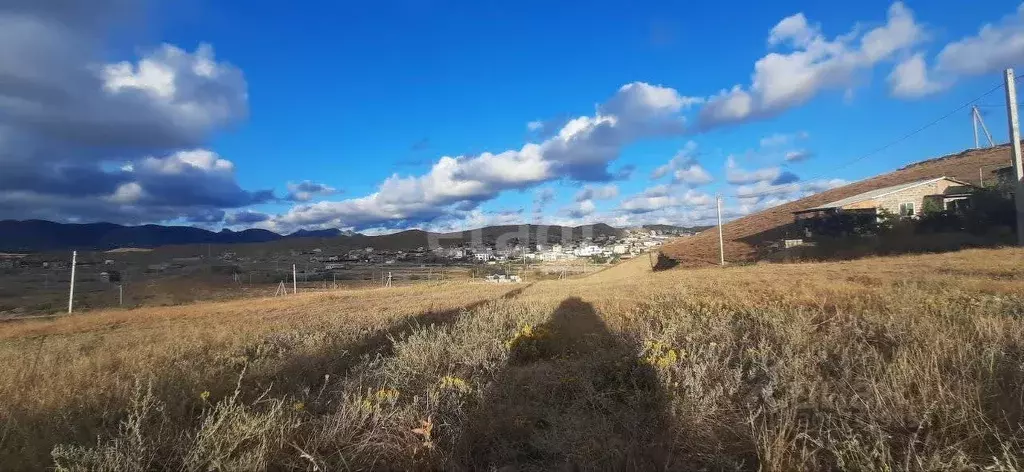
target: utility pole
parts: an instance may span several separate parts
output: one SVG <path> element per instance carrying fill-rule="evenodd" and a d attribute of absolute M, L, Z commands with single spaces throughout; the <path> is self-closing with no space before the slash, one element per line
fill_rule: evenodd
<path fill-rule="evenodd" d="M 1022 162 L 1019 122 L 1014 70 L 1009 68 L 1004 71 L 1004 78 L 1006 95 L 1010 142 L 1012 153 L 1013 166 L 1016 180 L 1015 193 L 1017 228 L 1018 245 L 1024 246 L 1024 166 Z"/>
<path fill-rule="evenodd" d="M 123 306 L 123 285 L 121 284 L 118 285 L 119 291 L 119 306 Z"/>
<path fill-rule="evenodd" d="M 69 293 L 68 308 L 68 313 L 71 314 L 73 309 L 74 283 L 75 283 L 75 271 L 76 267 L 77 251 L 73 251 L 72 258 L 71 272 Z"/>
<path fill-rule="evenodd" d="M 720 252 L 720 265 L 725 266 L 724 245 L 724 241 L 722 223 L 722 200 L 721 196 L 716 196 L 717 205 L 718 227 L 718 232 Z"/>
<path fill-rule="evenodd" d="M 297 294 L 297 286 L 296 271 L 296 267 L 294 263 L 293 266 L 293 294 Z"/>
<path fill-rule="evenodd" d="M 977 107 L 972 105 L 972 122 L 974 138 L 974 145 L 975 143 L 974 149 L 978 149 L 980 147 L 979 142 L 978 128 L 977 119 Z"/>
<path fill-rule="evenodd" d="M 980 145 L 978 131 L 978 125 L 980 124 L 983 131 L 989 143 L 988 147 L 992 147 L 995 145 L 991 135 L 988 130 L 977 106 L 972 106 L 972 121 L 974 133 L 975 145 L 975 149 L 979 149 Z"/>

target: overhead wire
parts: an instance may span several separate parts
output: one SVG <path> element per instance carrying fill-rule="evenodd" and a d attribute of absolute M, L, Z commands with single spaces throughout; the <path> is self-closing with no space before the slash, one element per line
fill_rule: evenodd
<path fill-rule="evenodd" d="M 837 167 L 829 168 L 832 171 L 844 169 L 854 164 L 874 156 L 906 140 L 975 104 L 975 103 L 998 89 L 1002 88 L 1004 84 L 1000 83 L 994 86 L 974 99 L 970 100 L 947 113 L 910 132 L 903 135 L 894 140 L 890 141 L 879 147 L 871 151 L 849 161 Z M 1024 74 L 1015 77 L 1018 78 L 1024 76 Z"/>

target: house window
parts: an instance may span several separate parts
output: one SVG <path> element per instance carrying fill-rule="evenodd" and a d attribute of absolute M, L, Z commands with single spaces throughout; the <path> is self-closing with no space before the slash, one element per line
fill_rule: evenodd
<path fill-rule="evenodd" d="M 911 217 L 915 215 L 915 206 L 913 202 L 908 202 L 904 203 L 899 203 L 899 212 L 900 216 Z"/>
<path fill-rule="evenodd" d="M 949 200 L 945 202 L 945 208 L 947 211 L 960 212 L 970 209 L 970 200 L 966 198 L 960 198 L 958 199 Z"/>

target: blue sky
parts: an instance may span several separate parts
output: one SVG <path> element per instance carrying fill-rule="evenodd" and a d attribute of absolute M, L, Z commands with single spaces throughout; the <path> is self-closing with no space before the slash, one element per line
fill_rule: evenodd
<path fill-rule="evenodd" d="M 967 110 L 891 147 L 851 164 L 855 160 L 979 96 L 1001 82 L 1003 67 L 1024 68 L 1024 13 L 1015 2 L 789 2 L 689 5 L 678 2 L 435 2 L 431 1 L 313 2 L 288 7 L 278 2 L 150 3 L 127 0 L 100 0 L 92 4 L 19 0 L 0 8 L 0 41 L 10 45 L 0 59 L 0 159 L 8 178 L 0 177 L 0 218 L 41 218 L 65 221 L 165 222 L 236 228 L 255 226 L 286 232 L 335 226 L 373 233 L 413 227 L 448 231 L 498 223 L 704 224 L 711 220 L 714 194 L 725 196 L 727 216 L 735 217 L 930 157 L 962 150 L 974 144 Z M 997 141 L 1007 139 L 1001 88 L 977 100 Z"/>

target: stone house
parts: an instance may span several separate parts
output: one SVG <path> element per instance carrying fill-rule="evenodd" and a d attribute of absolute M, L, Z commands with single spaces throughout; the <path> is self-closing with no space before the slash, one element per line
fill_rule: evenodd
<path fill-rule="evenodd" d="M 819 206 L 793 212 L 797 220 L 812 218 L 838 213 L 854 213 L 875 217 L 881 209 L 905 217 L 921 216 L 926 203 L 931 202 L 946 210 L 969 207 L 970 196 L 976 187 L 963 181 L 944 176 L 935 178 L 902 184 L 869 191 Z"/>

